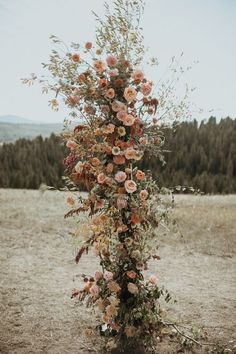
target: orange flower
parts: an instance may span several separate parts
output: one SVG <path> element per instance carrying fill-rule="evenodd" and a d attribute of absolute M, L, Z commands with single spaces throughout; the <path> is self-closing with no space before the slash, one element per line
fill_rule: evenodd
<path fill-rule="evenodd" d="M 70 197 L 67 198 L 67 204 L 68 204 L 72 206 L 76 203 L 75 202 L 74 198 L 70 196 Z"/>
<path fill-rule="evenodd" d="M 80 59 L 80 55 L 75 53 L 76 54 L 71 55 L 73 56 L 71 57 L 74 62 L 80 62 L 81 58 Z"/>
<path fill-rule="evenodd" d="M 94 66 L 95 70 L 99 73 L 101 73 L 106 70 L 106 63 L 104 61 L 100 60 L 96 60 L 94 64 Z"/>
<path fill-rule="evenodd" d="M 137 277 L 137 273 L 132 270 L 126 272 L 127 277 L 131 279 L 135 279 Z"/>
<path fill-rule="evenodd" d="M 131 220 L 132 224 L 137 225 L 135 224 L 139 224 L 141 220 L 140 221 L 140 216 L 137 214 L 132 214 L 131 216 Z"/>
<path fill-rule="evenodd" d="M 137 91 L 135 89 L 131 87 L 127 87 L 126 89 L 125 87 L 124 95 L 125 99 L 129 102 L 130 102 L 134 101 L 137 95 Z"/>
<path fill-rule="evenodd" d="M 136 178 L 141 181 L 143 181 L 145 178 L 145 173 L 143 171 L 139 170 L 136 172 Z"/>
<path fill-rule="evenodd" d="M 100 161 L 98 158 L 95 157 L 90 160 L 92 165 L 95 167 L 99 166 L 101 162 Z"/>
<path fill-rule="evenodd" d="M 86 42 L 85 44 L 85 48 L 88 50 L 90 50 L 92 47 L 93 46 L 92 42 Z"/>
<path fill-rule="evenodd" d="M 75 150 L 78 146 L 78 145 L 75 141 L 69 140 L 68 140 L 66 144 L 66 146 L 72 150 Z"/>

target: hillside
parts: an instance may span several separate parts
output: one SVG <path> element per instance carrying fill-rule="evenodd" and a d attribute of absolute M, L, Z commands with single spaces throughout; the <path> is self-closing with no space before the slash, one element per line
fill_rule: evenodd
<path fill-rule="evenodd" d="M 40 135 L 43 137 L 49 137 L 52 133 L 59 134 L 62 130 L 64 125 L 60 124 L 46 124 L 24 123 L 9 123 L 1 122 L 0 120 L 0 143 L 5 142 L 13 142 L 21 138 L 32 139 Z"/>

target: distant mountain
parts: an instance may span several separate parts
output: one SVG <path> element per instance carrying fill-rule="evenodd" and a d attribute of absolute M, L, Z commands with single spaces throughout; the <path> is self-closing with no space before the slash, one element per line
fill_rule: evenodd
<path fill-rule="evenodd" d="M 12 115 L 2 115 L 4 116 L 0 116 L 0 122 L 15 124 L 31 124 L 36 123 L 32 121 L 18 116 Z"/>
<path fill-rule="evenodd" d="M 21 138 L 32 139 L 40 135 L 43 137 L 49 137 L 52 133 L 59 134 L 62 132 L 63 128 L 63 124 L 47 124 L 23 123 L 9 123 L 1 122 L 0 120 L 0 143 L 7 142 L 13 142 Z"/>

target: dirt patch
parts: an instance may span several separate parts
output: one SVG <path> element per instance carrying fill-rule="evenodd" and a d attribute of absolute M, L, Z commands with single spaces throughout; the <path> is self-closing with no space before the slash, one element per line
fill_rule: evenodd
<path fill-rule="evenodd" d="M 70 299 L 71 289 L 79 285 L 81 273 L 93 274 L 97 267 L 97 260 L 91 255 L 85 256 L 77 267 L 73 261 L 77 250 L 76 242 L 69 235 L 75 224 L 75 219 L 64 220 L 63 216 L 67 209 L 65 204 L 66 194 L 55 191 L 47 192 L 16 190 L 0 190 L 0 238 L 1 242 L 0 259 L 1 280 L 0 285 L 1 307 L 0 342 L 0 352 L 6 354 L 48 353 L 53 354 L 69 353 L 74 354 L 86 353 L 95 348 L 84 335 L 84 329 L 95 322 L 92 312 Z M 236 319 L 235 297 L 236 289 L 236 259 L 235 255 L 236 205 L 236 196 L 199 197 L 187 196 L 178 196 L 175 216 L 180 226 L 181 232 L 164 236 L 160 234 L 160 261 L 151 262 L 149 272 L 157 275 L 160 283 L 176 295 L 177 303 L 165 307 L 171 320 L 178 320 L 185 325 L 204 326 L 209 335 L 209 340 L 227 344 L 235 352 L 236 337 L 235 333 Z M 176 353 L 175 343 L 171 346 L 160 343 L 160 354 Z M 206 352 L 200 348 L 199 353 Z"/>

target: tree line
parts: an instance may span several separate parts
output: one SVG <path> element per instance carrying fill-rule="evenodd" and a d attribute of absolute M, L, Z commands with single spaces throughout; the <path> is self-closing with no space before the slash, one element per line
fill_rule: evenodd
<path fill-rule="evenodd" d="M 160 186 L 171 187 L 181 186 L 199 189 L 205 193 L 236 193 L 236 120 L 229 118 L 222 119 L 219 123 L 213 116 L 206 122 L 202 121 L 200 124 L 196 121 L 190 122 L 183 122 L 175 129 L 166 129 L 165 157 L 166 163 L 163 167 L 154 157 L 150 160 L 146 159 L 141 167 L 144 169 L 150 169 L 154 177 L 158 182 Z M 0 148 L 0 188 L 15 188 L 38 189 L 41 183 L 58 188 L 63 187 L 63 182 L 62 177 L 64 173 L 63 160 L 67 153 L 65 146 L 61 143 L 60 138 L 53 134 L 48 138 L 44 139 L 40 136 L 32 140 L 20 139 L 13 143 L 4 143 Z"/>

